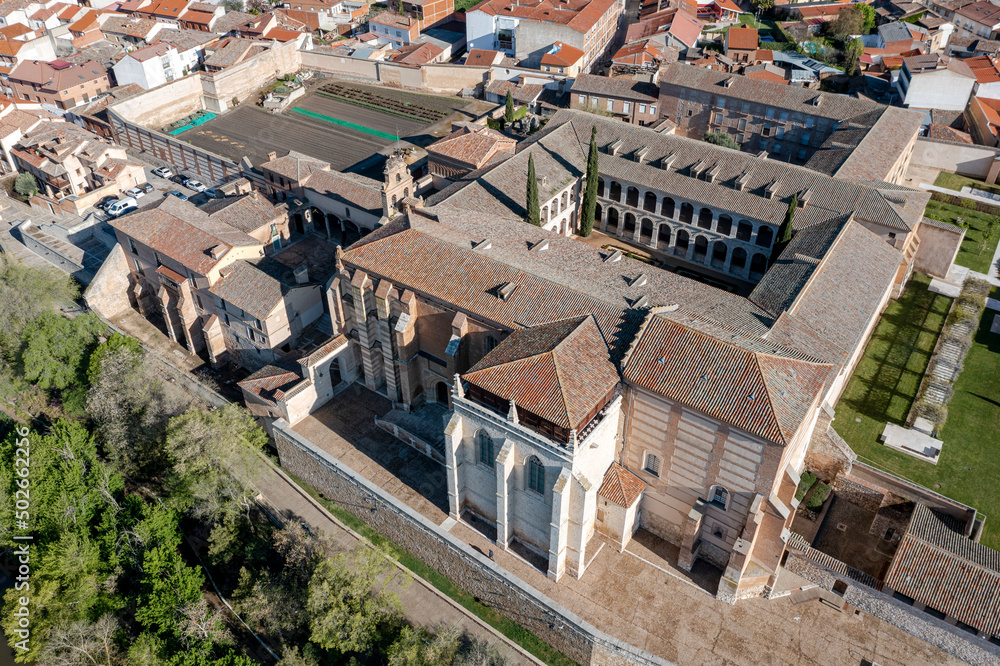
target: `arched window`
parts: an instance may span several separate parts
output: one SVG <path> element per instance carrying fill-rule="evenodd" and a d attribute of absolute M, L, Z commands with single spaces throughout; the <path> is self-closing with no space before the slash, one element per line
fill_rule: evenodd
<path fill-rule="evenodd" d="M 718 219 L 716 227 L 717 232 L 722 235 L 729 236 L 732 230 L 732 218 L 728 215 L 722 214 Z"/>
<path fill-rule="evenodd" d="M 698 227 L 705 229 L 711 229 L 712 225 L 713 215 L 711 210 L 707 208 L 702 208 L 699 213 L 697 224 Z"/>
<path fill-rule="evenodd" d="M 643 209 L 646 211 L 655 213 L 656 209 L 656 205 L 657 201 L 656 194 L 652 192 L 647 192 L 644 197 Z"/>
<path fill-rule="evenodd" d="M 610 199 L 611 199 L 617 202 L 621 202 L 621 184 L 615 181 L 612 181 L 610 187 Z"/>
<path fill-rule="evenodd" d="M 673 199 L 669 197 L 665 197 L 662 201 L 661 206 L 661 215 L 669 218 L 673 218 L 675 210 L 675 203 Z"/>
<path fill-rule="evenodd" d="M 651 244 L 653 233 L 653 222 L 648 218 L 642 218 L 640 225 L 640 242 L 647 244 Z"/>
<path fill-rule="evenodd" d="M 677 253 L 686 253 L 689 245 L 689 236 L 687 232 L 683 230 L 677 232 L 675 247 Z"/>
<path fill-rule="evenodd" d="M 397 173 L 395 177 L 396 183 L 401 182 L 401 174 Z"/>
<path fill-rule="evenodd" d="M 669 249 L 671 238 L 671 230 L 668 224 L 665 223 L 660 225 L 657 245 L 658 249 Z"/>
<path fill-rule="evenodd" d="M 595 222 L 599 224 L 603 218 L 603 210 L 601 204 L 595 204 L 595 213 L 594 218 Z"/>
<path fill-rule="evenodd" d="M 731 264 L 730 263 L 731 270 L 741 270 L 746 266 L 747 254 L 743 248 L 736 248 L 733 252 Z"/>
<path fill-rule="evenodd" d="M 763 254 L 757 253 L 752 256 L 750 268 L 751 273 L 757 273 L 762 274 L 766 271 L 767 265 L 767 259 Z"/>
<path fill-rule="evenodd" d="M 607 228 L 612 231 L 616 232 L 618 227 L 619 217 L 618 211 L 614 208 L 609 208 L 607 216 Z"/>
<path fill-rule="evenodd" d="M 736 236 L 737 240 L 749 242 L 751 239 L 753 231 L 753 227 L 751 223 L 745 220 L 740 220 L 737 229 Z"/>
<path fill-rule="evenodd" d="M 758 231 L 757 235 L 756 244 L 763 247 L 770 247 L 773 237 L 773 232 L 770 227 L 765 226 L 761 226 Z"/>
<path fill-rule="evenodd" d="M 626 197 L 626 205 L 634 207 L 638 207 L 639 193 L 638 188 L 630 186 L 627 190 Z"/>
<path fill-rule="evenodd" d="M 498 343 L 497 339 L 492 336 L 487 336 L 486 341 L 486 349 L 487 353 L 491 351 L 497 347 Z"/>
<path fill-rule="evenodd" d="M 635 216 L 631 213 L 627 213 L 624 219 L 624 223 L 622 233 L 630 237 L 634 235 L 636 226 L 636 221 Z"/>
<path fill-rule="evenodd" d="M 605 183 L 603 179 L 599 179 L 597 187 L 597 195 L 603 197 L 605 194 Z"/>
<path fill-rule="evenodd" d="M 647 452 L 644 468 L 645 471 L 655 476 L 659 477 L 660 469 L 660 458 L 654 454 Z"/>
<path fill-rule="evenodd" d="M 729 497 L 728 491 L 723 487 L 718 485 L 713 487 L 710 499 L 710 503 L 715 505 L 724 510 L 726 510 Z"/>
<path fill-rule="evenodd" d="M 479 462 L 493 468 L 496 457 L 494 451 L 494 445 L 491 436 L 484 430 L 479 430 L 476 436 L 479 453 Z"/>
<path fill-rule="evenodd" d="M 680 208 L 680 213 L 679 217 L 680 221 L 687 224 L 691 223 L 693 216 L 693 206 L 688 203 L 683 203 Z"/>
<path fill-rule="evenodd" d="M 528 475 L 527 484 L 528 489 L 544 495 L 545 489 L 545 471 L 543 465 L 537 457 L 533 456 L 528 459 L 527 466 Z"/>
<path fill-rule="evenodd" d="M 708 240 L 703 236 L 698 236 L 695 238 L 693 258 L 698 261 L 704 261 L 707 255 L 708 247 Z"/>

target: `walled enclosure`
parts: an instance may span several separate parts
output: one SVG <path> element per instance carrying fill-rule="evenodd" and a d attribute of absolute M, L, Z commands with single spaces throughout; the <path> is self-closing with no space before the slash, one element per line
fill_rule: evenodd
<path fill-rule="evenodd" d="M 495 609 L 584 666 L 620 666 L 633 665 L 668 666 L 669 662 L 605 634 L 519 579 L 352 470 L 293 431 L 282 418 L 273 423 L 273 432 L 282 467 L 308 482 L 327 498 L 350 511 L 370 526 L 397 543 L 473 595 L 482 603 Z"/>
<path fill-rule="evenodd" d="M 918 229 L 921 242 L 915 257 L 915 270 L 926 273 L 934 277 L 942 278 L 946 277 L 960 249 L 966 233 L 965 229 L 954 225 L 925 218 Z"/>
<path fill-rule="evenodd" d="M 996 149 L 987 146 L 951 143 L 921 137 L 916 141 L 911 163 L 935 168 L 985 180 L 990 183 L 996 183 L 1000 172 L 1000 160 Z"/>

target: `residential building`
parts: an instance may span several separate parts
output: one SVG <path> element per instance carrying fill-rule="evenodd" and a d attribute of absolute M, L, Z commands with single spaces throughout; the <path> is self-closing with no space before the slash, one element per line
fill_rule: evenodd
<path fill-rule="evenodd" d="M 205 58 L 203 64 L 206 71 L 211 72 L 216 72 L 240 63 L 269 49 L 272 43 L 268 41 L 257 41 L 236 37 L 226 37 L 204 49 Z"/>
<path fill-rule="evenodd" d="M 402 0 L 402 13 L 418 21 L 418 30 L 421 31 L 449 20 L 455 14 L 453 1 L 447 0 Z M 394 5 L 393 9 L 398 9 Z"/>
<path fill-rule="evenodd" d="M 186 75 L 187 71 L 180 61 L 177 50 L 171 45 L 164 41 L 130 52 L 112 68 L 119 86 L 134 83 L 146 90 L 153 88 Z"/>
<path fill-rule="evenodd" d="M 965 59 L 961 61 L 969 66 L 975 76 L 976 80 L 973 91 L 975 97 L 995 99 L 1000 99 L 1000 61 L 996 55 L 990 56 L 984 55 Z"/>
<path fill-rule="evenodd" d="M 106 69 L 94 62 L 76 65 L 60 60 L 45 62 L 34 60 L 26 61 L 18 64 L 8 75 L 13 94 L 16 98 L 53 105 L 61 109 L 68 109 L 87 101 L 99 94 L 108 91 L 111 87 Z"/>
<path fill-rule="evenodd" d="M 294 264 L 286 264 L 288 254 L 280 251 L 289 234 L 287 210 L 272 205 L 257 193 L 219 199 L 202 208 L 173 197 L 165 197 L 153 206 L 111 221 L 129 268 L 129 301 L 144 316 L 161 318 L 171 338 L 193 354 L 205 352 L 216 366 L 230 361 L 252 370 L 287 358 L 305 330 L 320 319 L 324 311 L 320 284 L 325 278 L 302 263 L 301 254 Z"/>
<path fill-rule="evenodd" d="M 896 83 L 897 90 L 903 105 L 909 108 L 951 110 L 964 110 L 976 84 L 976 76 L 965 60 L 957 59 L 933 53 L 904 58 Z"/>
<path fill-rule="evenodd" d="M 696 47 L 701 35 L 704 25 L 701 21 L 685 12 L 678 12 L 673 15 L 673 19 L 670 23 L 665 33 L 662 33 L 665 45 L 676 49 L 682 54 L 686 53 L 688 49 L 692 49 Z"/>
<path fill-rule="evenodd" d="M 970 133 L 978 144 L 996 147 L 1000 145 L 1000 99 L 992 98 L 981 98 L 974 95 L 970 100 L 966 116 L 969 122 Z"/>
<path fill-rule="evenodd" d="M 521 61 L 525 66 L 538 68 L 542 58 L 556 40 L 582 51 L 585 55 L 580 71 L 587 71 L 610 48 L 623 8 L 622 0 L 542 0 L 540 4 L 520 5 L 501 0 L 490 0 L 479 3 L 465 14 L 468 49 L 499 50 Z"/>
<path fill-rule="evenodd" d="M 731 26 L 725 35 L 723 54 L 737 63 L 750 63 L 755 61 L 758 45 L 758 31 L 753 28 Z"/>
<path fill-rule="evenodd" d="M 602 113 L 607 113 L 633 124 L 646 125 L 656 122 L 660 116 L 657 109 L 659 88 L 654 84 L 639 82 L 626 78 L 613 78 L 584 74 L 575 79 L 571 92 L 570 109 L 593 109 Z"/>
<path fill-rule="evenodd" d="M 178 20 L 179 26 L 183 29 L 187 29 L 208 32 L 212 31 L 217 22 L 225 13 L 225 8 L 221 5 L 197 2 L 188 3 L 186 10 L 179 16 Z"/>
<path fill-rule="evenodd" d="M 709 131 L 724 131 L 732 135 L 744 151 L 755 153 L 765 151 L 775 159 L 802 164 L 813 170 L 840 178 L 901 182 L 909 163 L 924 114 L 887 106 L 856 98 L 816 91 L 675 63 L 665 69 L 660 86 L 660 116 L 677 123 L 676 134 L 700 139 Z"/>
<path fill-rule="evenodd" d="M 428 158 L 428 171 L 434 177 L 435 189 L 442 189 L 450 183 L 484 167 L 495 159 L 501 159 L 505 156 L 514 155 L 516 140 L 496 131 L 483 126 L 463 121 L 457 128 L 453 125 L 453 132 L 426 147 Z"/>
<path fill-rule="evenodd" d="M 563 74 L 571 78 L 576 76 L 581 72 L 585 54 L 581 50 L 557 41 L 552 46 L 549 51 L 542 56 L 540 63 L 540 69 L 545 72 Z"/>
<path fill-rule="evenodd" d="M 537 114 L 542 113 L 542 96 L 546 89 L 542 83 L 529 83 L 523 74 L 516 80 L 507 80 L 491 79 L 484 88 L 484 100 L 498 104 L 504 104 L 508 92 L 510 92 L 514 102 L 519 106 L 526 106 L 529 112 Z"/>
<path fill-rule="evenodd" d="M 652 40 L 647 39 L 623 46 L 612 57 L 612 72 L 617 75 L 641 73 L 655 73 L 661 66 L 676 61 L 678 57 L 677 49 L 661 48 Z"/>
<path fill-rule="evenodd" d="M 105 37 L 109 41 L 121 44 L 129 48 L 137 48 L 154 43 L 164 36 L 163 33 L 180 28 L 177 24 L 159 21 L 149 18 L 133 17 L 113 17 L 106 20 L 102 25 L 101 29 Z"/>
<path fill-rule="evenodd" d="M 987 39 L 994 39 L 997 35 L 997 31 L 1000 27 L 1000 7 L 984 0 L 965 5 L 955 11 L 951 19 L 956 27 L 955 34 L 964 37 L 977 37 Z"/>
<path fill-rule="evenodd" d="M 117 194 L 147 181 L 142 165 L 129 160 L 125 149 L 71 123 L 45 123 L 26 132 L 10 152 L 18 171 L 31 173 L 38 180 L 42 197 L 67 212 L 78 214 L 104 196 Z"/>
<path fill-rule="evenodd" d="M 946 55 L 953 57 L 964 58 L 982 55 L 993 55 L 1000 52 L 1000 41 L 983 39 L 976 37 L 962 37 L 954 34 L 947 43 Z"/>
<path fill-rule="evenodd" d="M 20 105 L 28 108 L 15 108 L 14 101 L 8 98 L 1 98 L 0 103 L 0 152 L 0 172 L 7 174 L 17 170 L 17 166 L 12 154 L 13 148 L 19 143 L 23 136 L 43 124 L 61 122 L 61 118 L 41 109 L 39 105 L 33 109 L 30 105 Z"/>
<path fill-rule="evenodd" d="M 419 21 L 409 16 L 401 15 L 387 10 L 377 15 L 369 21 L 369 30 L 376 35 L 382 44 L 389 43 L 395 47 L 407 45 L 417 40 L 419 36 Z"/>

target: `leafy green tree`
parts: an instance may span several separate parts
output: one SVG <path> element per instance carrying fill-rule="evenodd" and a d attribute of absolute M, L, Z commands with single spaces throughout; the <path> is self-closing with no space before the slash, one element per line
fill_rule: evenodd
<path fill-rule="evenodd" d="M 592 129 L 588 158 L 585 189 L 580 221 L 580 236 L 588 237 L 592 232 L 595 222 L 597 191 L 599 175 L 599 154 L 596 142 L 597 129 L 595 125 Z"/>
<path fill-rule="evenodd" d="M 726 132 L 722 131 L 714 131 L 706 133 L 704 140 L 709 143 L 720 146 L 730 148 L 739 151 L 740 147 L 733 137 Z"/>
<path fill-rule="evenodd" d="M 864 50 L 864 46 L 861 39 L 855 38 L 846 45 L 844 52 L 844 61 L 845 65 L 844 70 L 847 75 L 852 76 L 857 75 L 860 62 L 860 58 L 863 54 Z"/>
<path fill-rule="evenodd" d="M 860 8 L 861 4 L 860 3 L 847 6 L 840 9 L 836 17 L 824 25 L 824 31 L 828 34 L 839 40 L 844 40 L 847 36 L 861 34 L 863 33 L 866 17 L 864 13 Z"/>
<path fill-rule="evenodd" d="M 298 646 L 288 646 L 286 645 L 282 653 L 282 657 L 276 666 L 319 666 L 319 660 L 306 649 L 300 650 Z"/>
<path fill-rule="evenodd" d="M 178 619 L 182 610 L 191 604 L 197 603 L 201 596 L 201 589 L 204 583 L 204 577 L 200 569 L 189 566 L 184 562 L 176 548 L 165 546 L 151 548 L 145 552 L 143 560 L 143 572 L 135 615 L 136 620 L 144 627 L 163 635 L 179 637 L 182 632 Z"/>
<path fill-rule="evenodd" d="M 173 465 L 169 486 L 172 491 L 173 499 L 186 508 L 191 508 L 195 516 L 215 521 L 229 512 L 246 510 L 252 503 L 251 483 L 259 472 L 260 462 L 257 453 L 266 442 L 266 436 L 245 408 L 230 403 L 211 412 L 197 406 L 170 420 L 167 428 L 165 450 Z"/>
<path fill-rule="evenodd" d="M 15 178 L 14 185 L 15 192 L 25 197 L 29 197 L 35 194 L 39 191 L 38 182 L 32 174 L 27 172 L 23 172 Z"/>
<path fill-rule="evenodd" d="M 388 666 L 435 666 L 448 665 L 453 663 L 461 646 L 461 633 L 457 627 L 451 626 L 442 627 L 433 633 L 421 628 L 404 626 L 395 642 L 388 649 Z"/>
<path fill-rule="evenodd" d="M 514 114 L 515 110 L 513 97 L 510 89 L 506 91 L 504 120 L 508 124 L 514 121 Z"/>
<path fill-rule="evenodd" d="M 529 153 L 529 157 L 526 190 L 526 221 L 535 226 L 541 226 L 540 215 L 540 208 L 537 178 L 533 158 L 533 154 Z"/>
<path fill-rule="evenodd" d="M 403 608 L 397 593 L 389 589 L 398 576 L 398 570 L 379 553 L 367 548 L 359 548 L 352 556 L 342 553 L 321 563 L 313 575 L 309 585 L 307 608 L 310 619 L 311 641 L 323 648 L 345 654 L 355 653 L 364 654 L 369 652 L 383 632 L 399 624 L 403 616 Z"/>
<path fill-rule="evenodd" d="M 24 332 L 24 347 L 21 352 L 20 361 L 24 377 L 44 390 L 63 390 L 77 383 L 84 383 L 89 355 L 97 340 L 98 335 L 103 332 L 104 326 L 92 312 L 69 319 L 50 311 L 41 314 L 38 319 L 27 326 Z"/>
<path fill-rule="evenodd" d="M 763 11 L 767 11 L 772 10 L 775 4 L 775 0 L 753 0 L 753 6 Z"/>
<path fill-rule="evenodd" d="M 23 332 L 27 325 L 58 305 L 74 301 L 79 295 L 78 288 L 71 278 L 56 269 L 28 267 L 0 253 L 0 321 L 4 322 L 0 328 L 0 353 L 11 355 L 19 349 Z"/>
<path fill-rule="evenodd" d="M 244 4 L 243 0 L 226 0 L 223 4 L 226 12 L 244 12 Z"/>
<path fill-rule="evenodd" d="M 875 28 L 876 22 L 876 13 L 875 8 L 871 5 L 860 3 L 858 3 L 858 7 L 863 17 L 862 30 L 862 34 L 868 34 Z"/>

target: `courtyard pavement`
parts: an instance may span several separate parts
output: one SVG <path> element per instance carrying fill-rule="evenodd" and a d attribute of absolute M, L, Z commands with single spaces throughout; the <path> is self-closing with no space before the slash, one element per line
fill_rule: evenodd
<path fill-rule="evenodd" d="M 375 426 L 373 416 L 386 414 L 391 408 L 389 401 L 356 385 L 296 426 L 295 430 L 404 502 L 483 553 L 494 552 L 495 562 L 603 631 L 678 664 L 861 664 L 865 660 L 888 666 L 962 664 L 960 660 L 870 615 L 832 609 L 807 595 L 789 596 L 770 601 L 757 597 L 730 605 L 717 601 L 711 591 L 720 573 L 703 563 L 690 575 L 675 568 L 676 548 L 641 530 L 623 554 L 595 538 L 588 550 L 596 553 L 581 580 L 565 575 L 557 584 L 526 559 L 511 551 L 505 551 L 464 520 L 457 523 L 448 519 L 444 468 Z M 791 576 L 782 576 L 778 588 L 793 594 L 806 583 Z"/>

